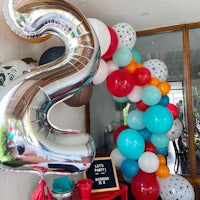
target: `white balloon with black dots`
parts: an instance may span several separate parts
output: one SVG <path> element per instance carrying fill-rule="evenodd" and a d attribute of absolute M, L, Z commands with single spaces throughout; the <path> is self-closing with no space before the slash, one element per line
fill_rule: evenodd
<path fill-rule="evenodd" d="M 136 32 L 130 24 L 123 22 L 122 22 L 115 24 L 113 27 L 113 28 L 116 32 L 118 37 L 118 48 L 125 47 L 129 49 L 130 51 L 133 48 L 136 42 Z"/>
<path fill-rule="evenodd" d="M 181 175 L 173 174 L 174 175 L 170 175 L 166 178 L 161 178 L 157 177 L 160 189 L 160 196 L 162 200 L 195 200 L 195 195 L 194 190 L 191 184 L 183 177 Z"/>
<path fill-rule="evenodd" d="M 164 62 L 158 59 L 151 59 L 147 61 L 146 61 L 143 63 L 143 67 L 146 67 L 151 72 L 151 76 L 152 78 L 156 78 L 160 80 L 162 82 L 167 80 L 168 74 L 168 69 Z"/>

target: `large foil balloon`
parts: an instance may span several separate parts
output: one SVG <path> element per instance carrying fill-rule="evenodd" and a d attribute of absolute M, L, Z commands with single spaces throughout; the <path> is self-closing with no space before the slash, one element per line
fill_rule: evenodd
<path fill-rule="evenodd" d="M 91 80 L 96 72 L 100 57 L 100 50 L 98 40 L 92 28 L 83 14 L 77 8 L 63 0 L 57 1 L 19 1 L 16 3 L 12 0 L 6 0 L 4 7 L 4 14 L 7 22 L 11 29 L 21 37 L 29 39 L 41 37 L 48 34 L 57 35 L 62 40 L 65 47 L 65 52 L 62 57 L 52 62 L 39 66 L 27 71 L 24 75 L 16 79 L 1 90 L 0 103 L 0 161 L 5 165 L 29 169 L 43 167 L 49 170 L 79 171 L 87 169 L 91 164 L 95 155 L 95 145 L 92 137 L 78 130 L 65 129 L 63 130 L 51 123 L 49 116 L 51 109 L 58 103 L 65 100 L 75 94 L 87 85 Z"/>

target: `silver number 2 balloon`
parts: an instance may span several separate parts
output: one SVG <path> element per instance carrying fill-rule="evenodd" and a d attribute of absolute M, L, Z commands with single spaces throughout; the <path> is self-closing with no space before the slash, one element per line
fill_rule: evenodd
<path fill-rule="evenodd" d="M 61 130 L 50 122 L 49 117 L 49 113 L 53 106 L 60 102 L 70 97 L 88 84 L 96 73 L 100 58 L 100 50 L 98 40 L 92 28 L 83 14 L 74 6 L 64 0 L 6 0 L 4 7 L 4 15 L 7 23 L 13 31 L 21 37 L 28 39 L 38 38 L 50 34 L 60 37 L 64 44 L 65 50 L 63 57 L 44 65 L 39 66 L 29 70 L 22 76 L 18 78 L 1 90 L 0 101 L 0 160 L 4 165 L 13 167 L 17 169 L 37 169 L 43 166 L 48 170 L 81 171 L 90 167 L 95 155 L 95 146 L 94 141 L 90 135 L 77 130 Z"/>

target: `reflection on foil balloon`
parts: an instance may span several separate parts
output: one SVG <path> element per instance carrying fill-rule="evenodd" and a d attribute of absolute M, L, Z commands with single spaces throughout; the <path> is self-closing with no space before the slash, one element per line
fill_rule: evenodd
<path fill-rule="evenodd" d="M 80 131 L 68 129 L 62 130 L 54 126 L 49 119 L 49 114 L 54 105 L 71 97 L 91 82 L 91 80 L 96 72 L 100 57 L 99 43 L 93 30 L 83 14 L 77 8 L 63 0 L 39 1 L 21 1 L 6 0 L 4 7 L 4 14 L 7 22 L 11 29 L 21 37 L 29 39 L 42 37 L 49 34 L 56 35 L 62 39 L 65 47 L 65 52 L 63 56 L 56 60 L 29 70 L 22 76 L 13 81 L 1 90 L 0 103 L 0 162 L 6 165 L 21 169 L 25 168 L 30 169 L 41 167 L 41 166 L 51 170 L 80 171 L 88 168 L 92 162 L 95 155 L 95 145 L 91 136 Z M 16 145 L 23 145 L 23 151 L 17 152 Z"/>

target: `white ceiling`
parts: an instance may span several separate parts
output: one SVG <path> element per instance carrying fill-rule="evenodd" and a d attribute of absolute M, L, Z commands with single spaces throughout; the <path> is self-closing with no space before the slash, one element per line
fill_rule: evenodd
<path fill-rule="evenodd" d="M 107 25 L 112 26 L 117 23 L 121 22 L 125 22 L 130 24 L 136 31 L 166 26 L 196 22 L 200 22 L 200 0 L 68 0 L 81 10 L 88 18 L 95 18 L 100 20 Z"/>

